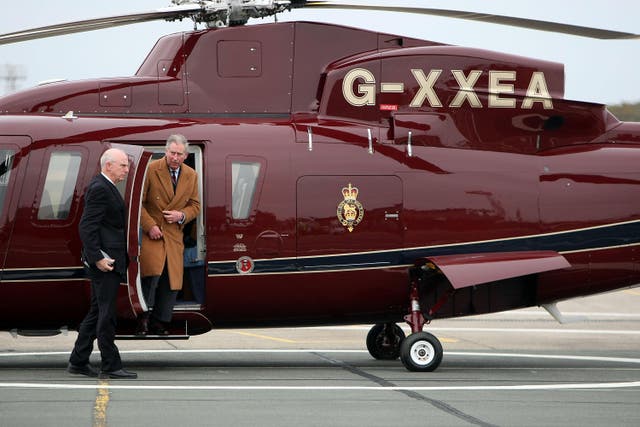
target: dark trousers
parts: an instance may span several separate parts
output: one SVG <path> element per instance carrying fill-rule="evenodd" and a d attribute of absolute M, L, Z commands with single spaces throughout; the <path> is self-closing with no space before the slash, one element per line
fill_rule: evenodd
<path fill-rule="evenodd" d="M 195 301 L 200 304 L 204 304 L 205 300 L 205 275 L 203 266 L 196 266 L 196 267 L 185 268 L 185 275 L 188 275 L 189 281 L 191 287 L 191 291 L 193 295 Z"/>
<path fill-rule="evenodd" d="M 166 323 L 171 321 L 174 306 L 175 306 L 178 291 L 171 291 L 166 264 L 161 276 L 150 276 L 142 278 L 142 284 L 143 294 L 146 302 L 149 307 L 151 321 L 158 321 Z"/>
<path fill-rule="evenodd" d="M 105 273 L 93 270 L 90 275 L 91 279 L 91 302 L 89 311 L 79 327 L 77 339 L 70 357 L 69 362 L 74 365 L 84 365 L 89 362 L 89 358 L 93 350 L 93 342 L 97 339 L 101 357 L 101 367 L 103 371 L 114 371 L 122 368 L 122 364 L 119 351 L 114 341 L 117 321 L 116 308 L 117 294 L 121 279 L 120 274 L 113 272 Z"/>

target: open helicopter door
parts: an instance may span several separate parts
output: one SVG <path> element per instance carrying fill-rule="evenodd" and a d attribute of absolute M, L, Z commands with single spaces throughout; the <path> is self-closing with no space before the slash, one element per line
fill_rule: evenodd
<path fill-rule="evenodd" d="M 19 198 L 17 195 L 21 192 L 24 175 L 26 171 L 26 162 L 31 142 L 31 138 L 24 136 L 0 136 L 0 281 L 2 278 L 7 254 L 10 248 L 12 230 L 15 224 L 14 220 Z"/>
<path fill-rule="evenodd" d="M 127 277 L 127 283 L 120 287 L 117 304 L 117 308 L 119 320 L 116 339 L 188 339 L 189 335 L 207 332 L 211 329 L 211 322 L 200 312 L 202 308 L 201 304 L 189 304 L 179 300 L 175 307 L 171 324 L 168 328 L 170 335 L 147 335 L 143 336 L 134 334 L 138 316 L 149 309 L 143 295 L 139 261 L 141 237 L 140 218 L 142 207 L 142 193 L 148 164 L 156 158 L 161 158 L 164 154 L 165 146 L 159 144 L 141 146 L 111 143 L 110 147 L 122 149 L 129 155 L 130 169 L 127 179 L 118 185 L 120 191 L 128 208 L 128 249 L 129 261 Z M 199 193 L 203 194 L 202 148 L 193 143 L 189 148 L 189 153 L 193 155 L 192 159 L 186 159 L 185 164 L 192 166 L 198 172 L 199 180 Z M 198 248 L 203 248 L 207 245 L 204 240 L 203 221 L 204 214 L 201 212 L 197 222 Z M 206 257 L 203 251 L 198 250 L 202 276 L 203 283 L 206 272 L 203 261 Z"/>
<path fill-rule="evenodd" d="M 135 320 L 138 314 L 147 309 L 142 294 L 141 284 L 139 278 L 139 266 L 138 262 L 139 252 L 139 222 L 142 190 L 148 162 L 151 157 L 151 152 L 145 152 L 143 147 L 139 146 L 112 143 L 106 145 L 123 151 L 129 156 L 129 176 L 117 186 L 123 197 L 128 208 L 128 253 L 130 262 L 128 267 L 127 284 L 119 289 L 117 305 L 118 317 L 128 319 Z"/>

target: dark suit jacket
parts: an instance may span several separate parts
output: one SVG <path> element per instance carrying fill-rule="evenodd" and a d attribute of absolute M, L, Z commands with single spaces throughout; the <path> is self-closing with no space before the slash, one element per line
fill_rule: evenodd
<path fill-rule="evenodd" d="M 114 270 L 126 278 L 127 263 L 126 210 L 124 201 L 116 187 L 101 174 L 92 179 L 86 191 L 85 196 L 84 210 L 79 225 L 79 232 L 83 247 L 83 254 L 93 273 L 100 272 L 94 264 L 104 257 L 99 250 L 106 252 L 115 262 Z"/>

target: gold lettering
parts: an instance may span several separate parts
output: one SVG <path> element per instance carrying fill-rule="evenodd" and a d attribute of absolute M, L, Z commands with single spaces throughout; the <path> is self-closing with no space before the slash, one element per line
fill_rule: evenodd
<path fill-rule="evenodd" d="M 375 77 L 370 71 L 362 68 L 356 68 L 349 71 L 344 77 L 342 86 L 343 96 L 348 103 L 354 106 L 358 106 L 375 105 L 376 100 L 375 99 L 376 92 L 375 85 Z M 358 95 L 353 90 L 354 84 L 359 78 L 365 82 L 357 85 Z"/>
<path fill-rule="evenodd" d="M 410 107 L 421 107 L 427 98 L 431 107 L 442 107 L 442 104 L 439 99 L 433 88 L 434 85 L 442 72 L 442 70 L 430 70 L 428 77 L 425 75 L 423 70 L 419 69 L 412 69 L 411 71 L 413 75 L 420 87 L 420 88 L 410 103 Z"/>
<path fill-rule="evenodd" d="M 516 71 L 489 71 L 489 85 L 488 106 L 492 108 L 516 108 L 516 102 L 515 98 L 500 98 L 500 94 L 509 94 L 513 95 L 515 92 L 513 84 L 507 83 L 503 83 L 503 81 L 516 81 Z"/>
<path fill-rule="evenodd" d="M 474 86 L 483 71 L 478 70 L 472 70 L 466 78 L 462 70 L 451 70 L 460 88 L 456 95 L 449 105 L 451 107 L 457 108 L 461 107 L 465 100 L 468 100 L 471 107 L 476 108 L 482 108 L 482 104 L 474 90 Z"/>
<path fill-rule="evenodd" d="M 542 102 L 543 108 L 546 109 L 553 109 L 553 102 L 547 86 L 546 80 L 543 72 L 534 72 L 531 79 L 524 99 L 521 108 L 524 109 L 531 109 L 534 102 Z"/>
<path fill-rule="evenodd" d="M 342 85 L 343 96 L 348 103 L 356 107 L 376 105 L 376 82 L 375 75 L 369 70 L 362 68 L 356 68 L 346 72 Z M 489 71 L 488 80 L 488 108 L 517 108 L 517 103 L 515 95 L 515 83 L 518 73 L 514 70 L 495 70 Z M 475 87 L 483 72 L 482 70 L 470 70 L 467 76 L 463 70 L 450 70 L 459 87 L 457 92 L 449 104 L 450 108 L 460 108 L 467 102 L 471 108 L 482 108 L 483 106 Z M 443 71 L 442 69 L 430 69 L 426 75 L 424 69 L 410 69 L 418 85 L 418 89 L 410 103 L 410 107 L 421 107 L 427 102 L 430 107 L 442 107 L 443 105 L 435 90 L 435 86 Z M 542 103 L 543 109 L 553 109 L 553 101 L 548 88 L 544 73 L 539 71 L 533 73 L 521 105 L 521 109 L 532 109 L 535 103 Z M 398 82 L 382 82 L 380 89 L 381 93 L 405 93 L 407 86 L 412 93 L 414 85 Z"/>

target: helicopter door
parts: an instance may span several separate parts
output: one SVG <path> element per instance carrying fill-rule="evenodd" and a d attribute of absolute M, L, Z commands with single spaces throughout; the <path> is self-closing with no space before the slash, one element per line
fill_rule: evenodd
<path fill-rule="evenodd" d="M 123 195 L 125 202 L 129 209 L 128 216 L 128 253 L 130 261 L 128 268 L 127 286 L 120 289 L 118 295 L 117 309 L 119 316 L 132 319 L 136 318 L 138 313 L 146 310 L 138 273 L 139 266 L 137 261 L 139 254 L 139 215 L 141 203 L 141 195 L 147 166 L 152 154 L 144 151 L 143 147 L 130 145 L 111 143 L 109 147 L 121 149 L 128 155 L 130 169 L 127 179 L 118 184 L 118 188 Z"/>
<path fill-rule="evenodd" d="M 317 269 L 317 261 L 322 259 L 323 268 L 332 268 L 330 263 L 335 263 L 335 268 L 345 268 L 346 264 L 363 265 L 386 251 L 401 248 L 403 243 L 403 224 L 402 219 L 403 197 L 403 184 L 398 176 L 353 176 L 303 176 L 298 180 L 297 191 L 297 253 L 302 268 Z M 360 256 L 365 252 L 372 252 L 370 256 Z M 329 253 L 337 256 L 326 257 Z M 325 258 L 316 258 L 322 254 Z"/>
<path fill-rule="evenodd" d="M 28 149 L 31 143 L 31 138 L 23 136 L 0 136 L 0 280 L 2 277 L 2 269 L 5 265 L 5 260 L 8 250 L 13 227 L 15 223 L 15 214 L 18 201 L 26 168 L 25 166 Z M 22 163 L 22 167 L 18 166 Z"/>

